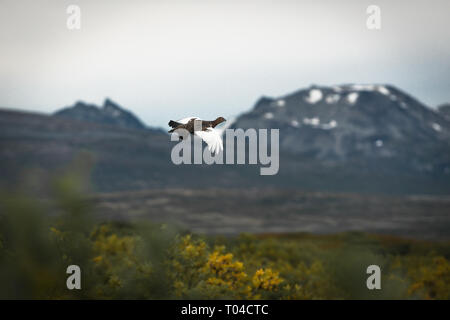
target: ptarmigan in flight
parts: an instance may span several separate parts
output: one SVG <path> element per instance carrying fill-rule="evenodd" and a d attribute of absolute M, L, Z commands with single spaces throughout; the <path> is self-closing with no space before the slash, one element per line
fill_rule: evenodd
<path fill-rule="evenodd" d="M 219 124 L 226 121 L 223 117 L 219 117 L 215 120 L 211 121 L 202 120 L 196 117 L 188 117 L 175 121 L 171 120 L 168 124 L 172 129 L 168 132 L 171 133 L 176 132 L 177 129 L 184 129 L 191 134 L 199 137 L 206 142 L 210 151 L 214 153 L 218 153 L 223 150 L 223 142 L 221 136 L 221 131 L 214 128 Z M 201 121 L 201 130 L 194 131 L 194 127 L 195 121 Z M 183 139 L 183 135 L 180 133 L 180 139 Z"/>

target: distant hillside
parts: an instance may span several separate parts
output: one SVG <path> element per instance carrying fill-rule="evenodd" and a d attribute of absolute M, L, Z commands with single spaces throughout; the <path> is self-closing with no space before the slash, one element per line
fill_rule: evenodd
<path fill-rule="evenodd" d="M 62 109 L 54 113 L 55 116 L 71 119 L 89 122 L 104 124 L 115 125 L 124 128 L 144 129 L 145 125 L 135 116 L 130 112 L 124 109 L 117 104 L 106 98 L 102 107 L 98 107 L 95 105 L 78 102 L 73 106 Z"/>
<path fill-rule="evenodd" d="M 280 170 L 276 176 L 259 176 L 260 165 L 174 165 L 170 158 L 171 148 L 174 144 L 163 130 L 146 128 L 137 117 L 108 100 L 101 108 L 80 103 L 60 111 L 53 116 L 0 109 L 0 168 L 1 184 L 5 186 L 22 179 L 24 174 L 34 167 L 49 173 L 66 166 L 81 153 L 90 154 L 94 164 L 92 178 L 96 191 L 136 190 L 150 188 L 258 187 L 290 188 L 317 191 L 337 191 L 371 193 L 432 194 L 450 194 L 450 121 L 440 112 L 434 111 L 395 87 L 386 85 L 344 85 L 332 87 L 313 86 L 278 98 L 261 98 L 251 110 L 237 117 L 231 128 L 280 128 Z"/>

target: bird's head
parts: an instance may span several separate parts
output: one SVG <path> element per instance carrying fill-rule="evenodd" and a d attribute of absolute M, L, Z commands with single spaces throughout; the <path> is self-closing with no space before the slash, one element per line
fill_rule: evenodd
<path fill-rule="evenodd" d="M 217 117 L 215 121 L 214 121 L 217 126 L 219 124 L 226 121 L 226 119 L 222 117 L 218 117 L 218 119 Z"/>

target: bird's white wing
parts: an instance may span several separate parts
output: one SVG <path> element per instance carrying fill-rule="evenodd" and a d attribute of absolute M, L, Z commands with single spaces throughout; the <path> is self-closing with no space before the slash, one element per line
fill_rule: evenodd
<path fill-rule="evenodd" d="M 186 124 L 192 119 L 196 119 L 200 120 L 199 118 L 195 117 L 188 117 L 175 121 L 182 124 Z"/>
<path fill-rule="evenodd" d="M 203 131 L 195 131 L 195 135 L 196 135 L 205 141 L 208 146 L 208 148 L 212 153 L 216 153 L 216 154 L 222 151 L 223 149 L 223 142 L 221 136 L 220 131 L 215 129 L 211 127 L 210 127 Z"/>

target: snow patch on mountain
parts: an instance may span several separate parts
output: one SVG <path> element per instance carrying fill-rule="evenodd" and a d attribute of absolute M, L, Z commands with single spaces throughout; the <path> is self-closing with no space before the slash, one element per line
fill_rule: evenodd
<path fill-rule="evenodd" d="M 390 91 L 384 86 L 378 86 L 377 88 L 379 92 L 385 95 L 389 95 L 390 93 Z"/>
<path fill-rule="evenodd" d="M 334 128 L 337 127 L 337 121 L 333 120 L 332 120 L 328 123 L 326 123 L 322 125 L 321 126 L 322 129 L 329 130 Z"/>
<path fill-rule="evenodd" d="M 273 119 L 274 116 L 272 112 L 268 112 L 264 114 L 264 118 L 269 119 Z"/>
<path fill-rule="evenodd" d="M 360 95 L 356 92 L 351 92 L 353 93 L 348 94 L 346 98 L 347 98 L 348 103 L 352 104 L 356 104 L 355 103 L 357 100 L 359 96 Z"/>
<path fill-rule="evenodd" d="M 435 131 L 439 132 L 443 131 L 442 130 L 441 126 L 437 123 L 432 123 L 432 127 Z"/>
<path fill-rule="evenodd" d="M 315 126 L 319 125 L 320 121 L 320 119 L 316 117 L 312 118 L 304 118 L 303 121 L 304 124 L 309 125 Z"/>
<path fill-rule="evenodd" d="M 351 86 L 352 89 L 358 91 L 372 91 L 376 89 L 377 88 L 373 85 L 367 84 L 355 84 Z"/>
<path fill-rule="evenodd" d="M 333 120 L 332 119 L 329 123 L 325 123 L 321 124 L 320 121 L 320 119 L 318 117 L 315 117 L 311 118 L 305 118 L 304 117 L 303 122 L 305 125 L 309 125 L 318 128 L 326 130 L 329 130 L 334 128 L 337 127 L 337 121 Z"/>
<path fill-rule="evenodd" d="M 291 125 L 295 127 L 299 127 L 299 122 L 296 120 L 292 120 L 291 123 Z"/>
<path fill-rule="evenodd" d="M 327 104 L 331 104 L 336 103 L 339 101 L 340 97 L 340 95 L 338 94 L 330 94 L 329 96 L 328 94 L 325 100 Z"/>
<path fill-rule="evenodd" d="M 305 99 L 305 101 L 311 104 L 314 104 L 322 100 L 323 94 L 321 90 L 317 89 L 313 89 L 309 90 L 309 97 L 308 95 Z"/>
<path fill-rule="evenodd" d="M 285 100 L 281 99 L 276 101 L 276 105 L 279 107 L 284 107 L 286 103 Z"/>

